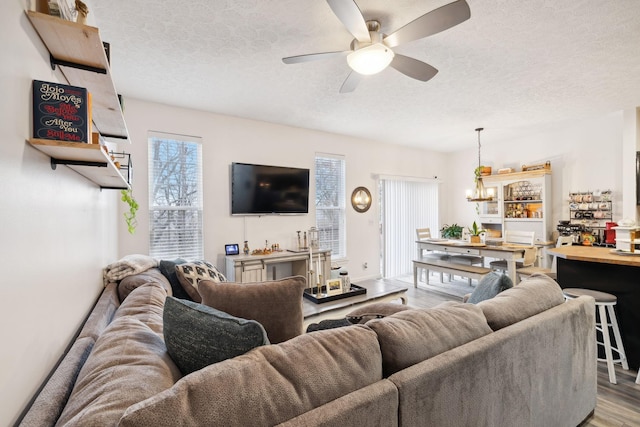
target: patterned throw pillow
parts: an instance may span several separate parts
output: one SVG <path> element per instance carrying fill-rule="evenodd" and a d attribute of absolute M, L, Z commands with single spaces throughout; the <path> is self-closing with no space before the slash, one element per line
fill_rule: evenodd
<path fill-rule="evenodd" d="M 198 284 L 201 280 L 210 280 L 214 282 L 225 282 L 226 280 L 225 276 L 212 264 L 206 261 L 202 260 L 200 261 L 190 262 L 176 265 L 176 272 L 181 285 L 193 301 L 200 302 L 203 300 L 197 290 Z"/>

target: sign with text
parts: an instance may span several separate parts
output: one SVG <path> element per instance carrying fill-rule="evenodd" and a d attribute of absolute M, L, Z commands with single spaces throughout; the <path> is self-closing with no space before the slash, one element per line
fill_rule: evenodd
<path fill-rule="evenodd" d="M 91 142 L 90 99 L 89 92 L 84 88 L 55 83 L 33 80 L 33 138 L 87 143 Z"/>

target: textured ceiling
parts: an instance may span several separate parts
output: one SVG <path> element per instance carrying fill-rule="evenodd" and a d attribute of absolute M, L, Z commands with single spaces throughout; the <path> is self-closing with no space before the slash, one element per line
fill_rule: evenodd
<path fill-rule="evenodd" d="M 353 93 L 339 94 L 338 90 L 350 71 L 344 57 L 291 65 L 282 64 L 281 58 L 294 55 L 348 49 L 352 38 L 324 0 L 199 0 L 183 1 L 151 0 L 89 1 L 93 20 L 105 41 L 111 42 L 112 67 L 116 86 L 124 96 L 277 123 L 441 151 L 452 151 L 476 146 L 475 127 L 484 126 L 483 145 L 499 142 L 569 120 L 574 120 L 640 106 L 640 0 L 468 0 L 472 18 L 439 34 L 397 47 L 394 51 L 427 62 L 440 71 L 430 82 L 416 81 L 390 68 L 363 80 Z M 378 20 L 387 34 L 451 0 L 356 0 L 365 18 Z"/>

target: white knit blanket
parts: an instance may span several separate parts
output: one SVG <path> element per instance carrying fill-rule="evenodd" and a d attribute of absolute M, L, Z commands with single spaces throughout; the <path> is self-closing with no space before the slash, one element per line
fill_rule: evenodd
<path fill-rule="evenodd" d="M 107 266 L 104 271 L 104 275 L 105 283 L 118 281 L 125 277 L 143 272 L 151 268 L 157 267 L 160 263 L 155 259 L 146 255 L 138 254 L 131 254 L 133 255 L 128 255 L 117 261 Z"/>

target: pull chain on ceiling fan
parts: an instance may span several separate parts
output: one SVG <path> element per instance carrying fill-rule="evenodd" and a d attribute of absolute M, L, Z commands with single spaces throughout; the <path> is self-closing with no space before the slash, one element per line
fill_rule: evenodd
<path fill-rule="evenodd" d="M 375 74 L 390 66 L 400 72 L 412 78 L 423 81 L 428 81 L 436 75 L 438 70 L 422 61 L 396 53 L 392 49 L 393 47 L 438 33 L 461 23 L 470 18 L 470 9 L 465 0 L 458 0 L 427 13 L 418 18 L 389 35 L 381 34 L 380 29 L 380 23 L 375 20 L 366 21 L 354 0 L 326 0 L 334 13 L 347 29 L 354 37 L 349 50 L 310 54 L 287 57 L 282 59 L 285 64 L 294 64 L 340 56 L 347 56 L 347 62 L 352 70 L 341 87 L 340 92 L 344 93 L 354 91 L 363 76 Z"/>

